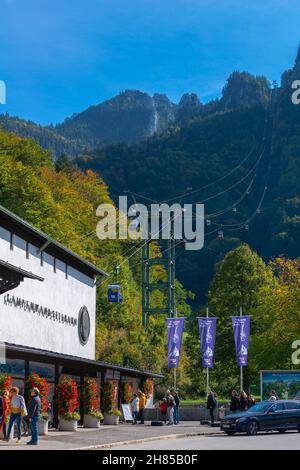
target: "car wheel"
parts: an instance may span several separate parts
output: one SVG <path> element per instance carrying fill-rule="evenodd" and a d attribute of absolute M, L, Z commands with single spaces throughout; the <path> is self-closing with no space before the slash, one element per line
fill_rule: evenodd
<path fill-rule="evenodd" d="M 230 435 L 231 436 L 235 434 L 235 431 L 225 431 L 227 435 Z"/>
<path fill-rule="evenodd" d="M 247 435 L 251 436 L 255 436 L 257 434 L 258 430 L 258 423 L 256 421 L 252 420 L 247 425 Z"/>
<path fill-rule="evenodd" d="M 278 429 L 277 431 L 280 433 L 284 433 L 288 430 L 286 429 Z"/>

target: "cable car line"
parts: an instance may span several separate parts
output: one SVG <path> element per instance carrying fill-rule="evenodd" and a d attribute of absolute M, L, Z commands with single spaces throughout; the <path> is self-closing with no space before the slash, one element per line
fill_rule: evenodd
<path fill-rule="evenodd" d="M 191 191 L 186 192 L 180 195 L 174 196 L 174 197 L 163 200 L 161 202 L 131 191 L 131 193 L 135 195 L 151 202 L 158 203 L 164 203 L 172 201 L 177 199 L 181 199 L 186 196 L 190 195 L 195 194 L 216 184 L 222 181 L 228 177 L 240 168 L 242 167 L 242 166 L 248 159 L 253 152 L 255 147 L 255 145 L 254 144 L 252 148 L 250 151 L 238 165 L 230 170 L 229 172 L 213 181 L 201 187 Z"/>

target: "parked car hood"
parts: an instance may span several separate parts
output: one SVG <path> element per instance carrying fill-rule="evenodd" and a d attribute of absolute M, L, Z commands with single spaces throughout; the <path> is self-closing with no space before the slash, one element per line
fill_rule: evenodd
<path fill-rule="evenodd" d="M 262 415 L 265 413 L 263 412 L 252 413 L 248 411 L 244 411 L 244 412 L 237 413 L 228 415 L 226 415 L 224 419 L 227 420 L 227 419 L 232 420 L 236 420 L 245 417 L 257 416 Z"/>

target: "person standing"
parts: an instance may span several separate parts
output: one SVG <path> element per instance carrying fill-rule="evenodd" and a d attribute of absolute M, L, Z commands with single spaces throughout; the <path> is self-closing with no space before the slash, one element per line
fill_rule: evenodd
<path fill-rule="evenodd" d="M 27 415 L 27 411 L 24 399 L 19 393 L 18 387 L 12 387 L 11 392 L 11 401 L 10 408 L 11 406 L 11 411 L 8 429 L 6 440 L 10 442 L 12 430 L 15 420 L 17 424 L 17 443 L 19 443 L 21 439 L 21 429 L 22 417 Z"/>
<path fill-rule="evenodd" d="M 207 408 L 209 411 L 210 412 L 211 424 L 212 426 L 214 423 L 214 411 L 216 407 L 217 403 L 215 395 L 216 394 L 212 391 L 210 391 L 207 400 Z"/>
<path fill-rule="evenodd" d="M 161 412 L 161 418 L 165 425 L 167 422 L 167 411 L 168 407 L 167 406 L 167 402 L 166 398 L 163 398 L 159 405 Z"/>
<path fill-rule="evenodd" d="M 174 423 L 175 425 L 179 424 L 180 415 L 179 412 L 180 400 L 177 392 L 174 390 L 172 393 L 175 402 L 174 413 Z"/>
<path fill-rule="evenodd" d="M 269 401 L 274 401 L 278 400 L 278 396 L 276 392 L 277 391 L 272 390 L 270 393 L 270 396 Z"/>
<path fill-rule="evenodd" d="M 4 440 L 6 440 L 7 435 L 6 431 L 7 429 L 6 422 L 8 406 L 9 392 L 6 390 L 5 390 L 0 398 L 0 432 L 3 431 Z"/>
<path fill-rule="evenodd" d="M 135 393 L 134 392 L 132 403 L 131 401 L 131 406 L 133 418 L 133 424 L 137 424 L 138 420 L 139 410 L 139 399 L 137 394 Z"/>
<path fill-rule="evenodd" d="M 173 396 L 170 391 L 171 390 L 168 390 L 166 395 L 167 407 L 168 425 L 173 425 L 174 423 L 174 417 L 175 401 Z"/>
<path fill-rule="evenodd" d="M 246 411 L 248 403 L 248 399 L 246 393 L 243 391 L 241 391 L 239 401 L 239 407 L 241 411 Z"/>
<path fill-rule="evenodd" d="M 138 394 L 139 396 L 139 415 L 140 423 L 138 424 L 144 424 L 144 411 L 146 404 L 146 396 L 140 389 Z"/>
<path fill-rule="evenodd" d="M 236 413 L 238 411 L 239 407 L 239 402 L 238 395 L 236 390 L 232 390 L 231 395 L 230 406 L 230 410 L 232 413 Z"/>
<path fill-rule="evenodd" d="M 248 396 L 248 409 L 249 409 L 256 404 L 256 401 L 254 396 L 250 394 Z"/>
<path fill-rule="evenodd" d="M 31 391 L 31 399 L 29 404 L 28 413 L 29 424 L 31 433 L 31 440 L 26 444 L 29 445 L 38 445 L 39 436 L 38 433 L 38 423 L 39 417 L 41 413 L 41 404 L 40 393 L 38 388 L 34 387 Z"/>

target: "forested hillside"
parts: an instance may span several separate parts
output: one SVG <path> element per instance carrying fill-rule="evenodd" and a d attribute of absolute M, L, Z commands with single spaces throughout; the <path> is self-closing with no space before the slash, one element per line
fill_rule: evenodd
<path fill-rule="evenodd" d="M 128 252 L 133 253 L 137 248 L 128 242 L 111 240 L 101 241 L 96 237 L 96 208 L 100 203 L 111 202 L 105 183 L 90 170 L 84 173 L 61 161 L 56 167 L 50 154 L 38 146 L 33 140 L 20 138 L 0 131 L 0 203 L 92 262 L 104 269 L 109 273 L 114 271 L 116 264 L 121 266 L 119 278 L 122 289 L 124 301 L 121 305 L 107 303 L 106 285 L 115 281 L 114 273 L 98 288 L 97 305 L 97 336 L 96 341 L 97 357 L 105 361 L 118 363 L 128 366 L 161 371 L 165 369 L 165 321 L 162 317 L 157 319 L 153 318 L 146 333 L 142 326 L 141 315 L 140 260 L 140 251 L 127 261 Z M 190 310 L 186 303 L 187 294 L 178 283 L 178 304 L 182 313 L 189 314 Z M 165 276 L 164 270 L 156 270 L 153 274 L 157 280 Z M 154 305 L 159 305 L 165 300 L 158 294 L 154 299 Z"/>
<path fill-rule="evenodd" d="M 291 102 L 291 83 L 299 75 L 300 57 L 298 53 L 294 68 L 284 73 L 281 86 L 275 84 L 272 89 L 264 78 L 236 72 L 231 75 L 224 89 L 222 98 L 205 106 L 199 115 L 184 125 L 170 128 L 168 132 L 135 145 L 113 145 L 81 157 L 78 162 L 82 168 L 91 168 L 100 173 L 109 186 L 111 195 L 115 199 L 127 189 L 137 193 L 136 198 L 148 205 L 152 200 L 176 202 L 204 202 L 206 215 L 206 237 L 205 248 L 197 253 L 180 253 L 177 264 L 178 276 L 185 286 L 197 293 L 198 303 L 203 302 L 217 262 L 224 258 L 224 254 L 244 241 L 250 244 L 266 260 L 279 254 L 295 257 L 299 256 L 300 228 L 300 175 L 299 171 L 300 147 L 300 107 Z M 222 231 L 224 236 L 218 237 L 218 231 Z"/>

